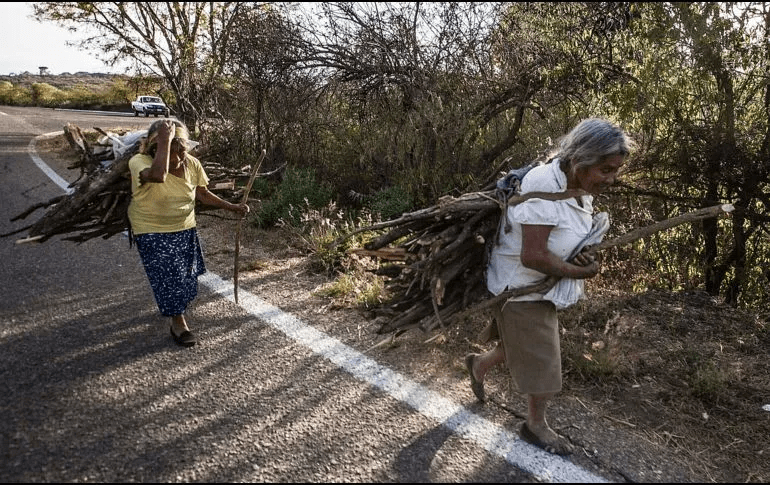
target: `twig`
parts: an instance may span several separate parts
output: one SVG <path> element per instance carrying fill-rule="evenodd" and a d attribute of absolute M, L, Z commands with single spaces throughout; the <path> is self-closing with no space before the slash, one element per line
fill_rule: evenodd
<path fill-rule="evenodd" d="M 526 420 L 527 416 L 523 414 L 508 406 L 507 404 L 503 403 L 493 396 L 488 397 L 488 401 L 493 403 L 517 417 Z"/>
<path fill-rule="evenodd" d="M 608 415 L 602 415 L 602 417 L 618 423 L 626 425 L 635 429 L 636 425 L 626 421 L 618 419 Z"/>
<path fill-rule="evenodd" d="M 394 346 L 395 342 L 396 334 L 394 333 L 389 337 L 387 337 L 372 346 L 365 351 L 365 353 L 369 352 L 375 349 L 387 346 L 389 347 Z"/>
<path fill-rule="evenodd" d="M 279 172 L 285 168 L 287 164 L 288 163 L 284 163 L 273 171 L 261 173 L 258 175 L 261 177 L 267 177 Z"/>
<path fill-rule="evenodd" d="M 28 237 L 24 239 L 20 239 L 15 242 L 17 244 L 24 244 L 28 243 L 37 242 L 41 240 L 45 236 L 41 235 L 37 235 L 39 236 L 34 236 Z"/>
<path fill-rule="evenodd" d="M 592 252 L 598 251 L 621 245 L 627 244 L 651 235 L 657 232 L 665 230 L 687 222 L 693 222 L 704 219 L 715 217 L 723 213 L 730 213 L 735 210 L 733 204 L 723 204 L 701 209 L 683 214 L 682 215 L 661 221 L 648 226 L 631 231 L 610 241 L 603 242 L 593 247 Z"/>
<path fill-rule="evenodd" d="M 574 399 L 578 401 L 578 403 L 582 405 L 585 409 L 591 412 L 594 412 L 585 405 L 580 399 L 575 396 L 574 395 Z"/>

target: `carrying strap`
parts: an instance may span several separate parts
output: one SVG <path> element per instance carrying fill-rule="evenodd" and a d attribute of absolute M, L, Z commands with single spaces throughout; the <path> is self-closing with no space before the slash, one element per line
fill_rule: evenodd
<path fill-rule="evenodd" d="M 512 230 L 512 225 L 508 218 L 508 200 L 514 195 L 519 193 L 521 189 L 521 183 L 529 171 L 542 164 L 539 162 L 533 162 L 528 165 L 520 168 L 511 170 L 502 178 L 497 181 L 494 195 L 499 202 L 502 209 L 502 213 L 500 223 L 503 227 L 506 234 Z M 500 231 L 498 230 L 495 236 L 495 245 L 499 245 L 499 239 Z"/>

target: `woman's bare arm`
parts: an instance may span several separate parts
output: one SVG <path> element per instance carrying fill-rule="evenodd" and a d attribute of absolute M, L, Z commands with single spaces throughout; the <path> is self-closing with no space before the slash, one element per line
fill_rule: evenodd
<path fill-rule="evenodd" d="M 599 263 L 593 258 L 588 258 L 581 254 L 579 258 L 575 258 L 577 262 L 585 262 L 587 265 L 579 265 L 564 261 L 547 248 L 548 237 L 554 226 L 542 225 L 528 225 L 522 224 L 522 230 L 523 238 L 522 243 L 521 262 L 526 267 L 551 276 L 579 279 L 591 278 L 599 273 Z"/>

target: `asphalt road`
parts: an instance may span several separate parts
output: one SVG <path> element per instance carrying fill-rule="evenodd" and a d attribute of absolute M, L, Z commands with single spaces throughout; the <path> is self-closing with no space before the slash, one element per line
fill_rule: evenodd
<path fill-rule="evenodd" d="M 425 389 L 312 328 L 313 322 L 302 322 L 240 289 L 241 306 L 233 303 L 231 286 L 213 273 L 205 276 L 191 317 L 211 323 L 199 332 L 206 343 L 187 350 L 173 346 L 166 324 L 159 316 L 135 249 L 129 249 L 126 239 L 93 240 L 80 245 L 54 238 L 43 244 L 16 244 L 16 236 L 0 239 L 2 297 L 0 301 L 0 481 L 302 481 L 365 482 L 487 481 L 502 482 L 623 480 L 617 473 L 551 456 L 518 440 L 511 421 L 481 418 L 462 404 Z M 24 225 L 8 220 L 32 204 L 63 193 L 33 162 L 29 145 L 35 136 L 60 130 L 68 120 L 82 127 L 146 126 L 156 119 L 0 106 L 0 234 Z M 73 174 L 53 166 L 62 177 L 71 181 Z M 666 478 L 638 472 L 641 479 Z"/>

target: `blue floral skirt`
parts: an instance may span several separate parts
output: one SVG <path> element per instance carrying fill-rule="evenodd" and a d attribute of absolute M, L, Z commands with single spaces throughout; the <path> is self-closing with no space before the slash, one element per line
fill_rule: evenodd
<path fill-rule="evenodd" d="M 161 314 L 169 317 L 183 314 L 188 304 L 197 296 L 198 284 L 198 276 L 206 272 L 200 244 L 196 229 L 192 228 L 184 231 L 169 233 L 154 233 L 135 235 L 134 239 Z"/>

